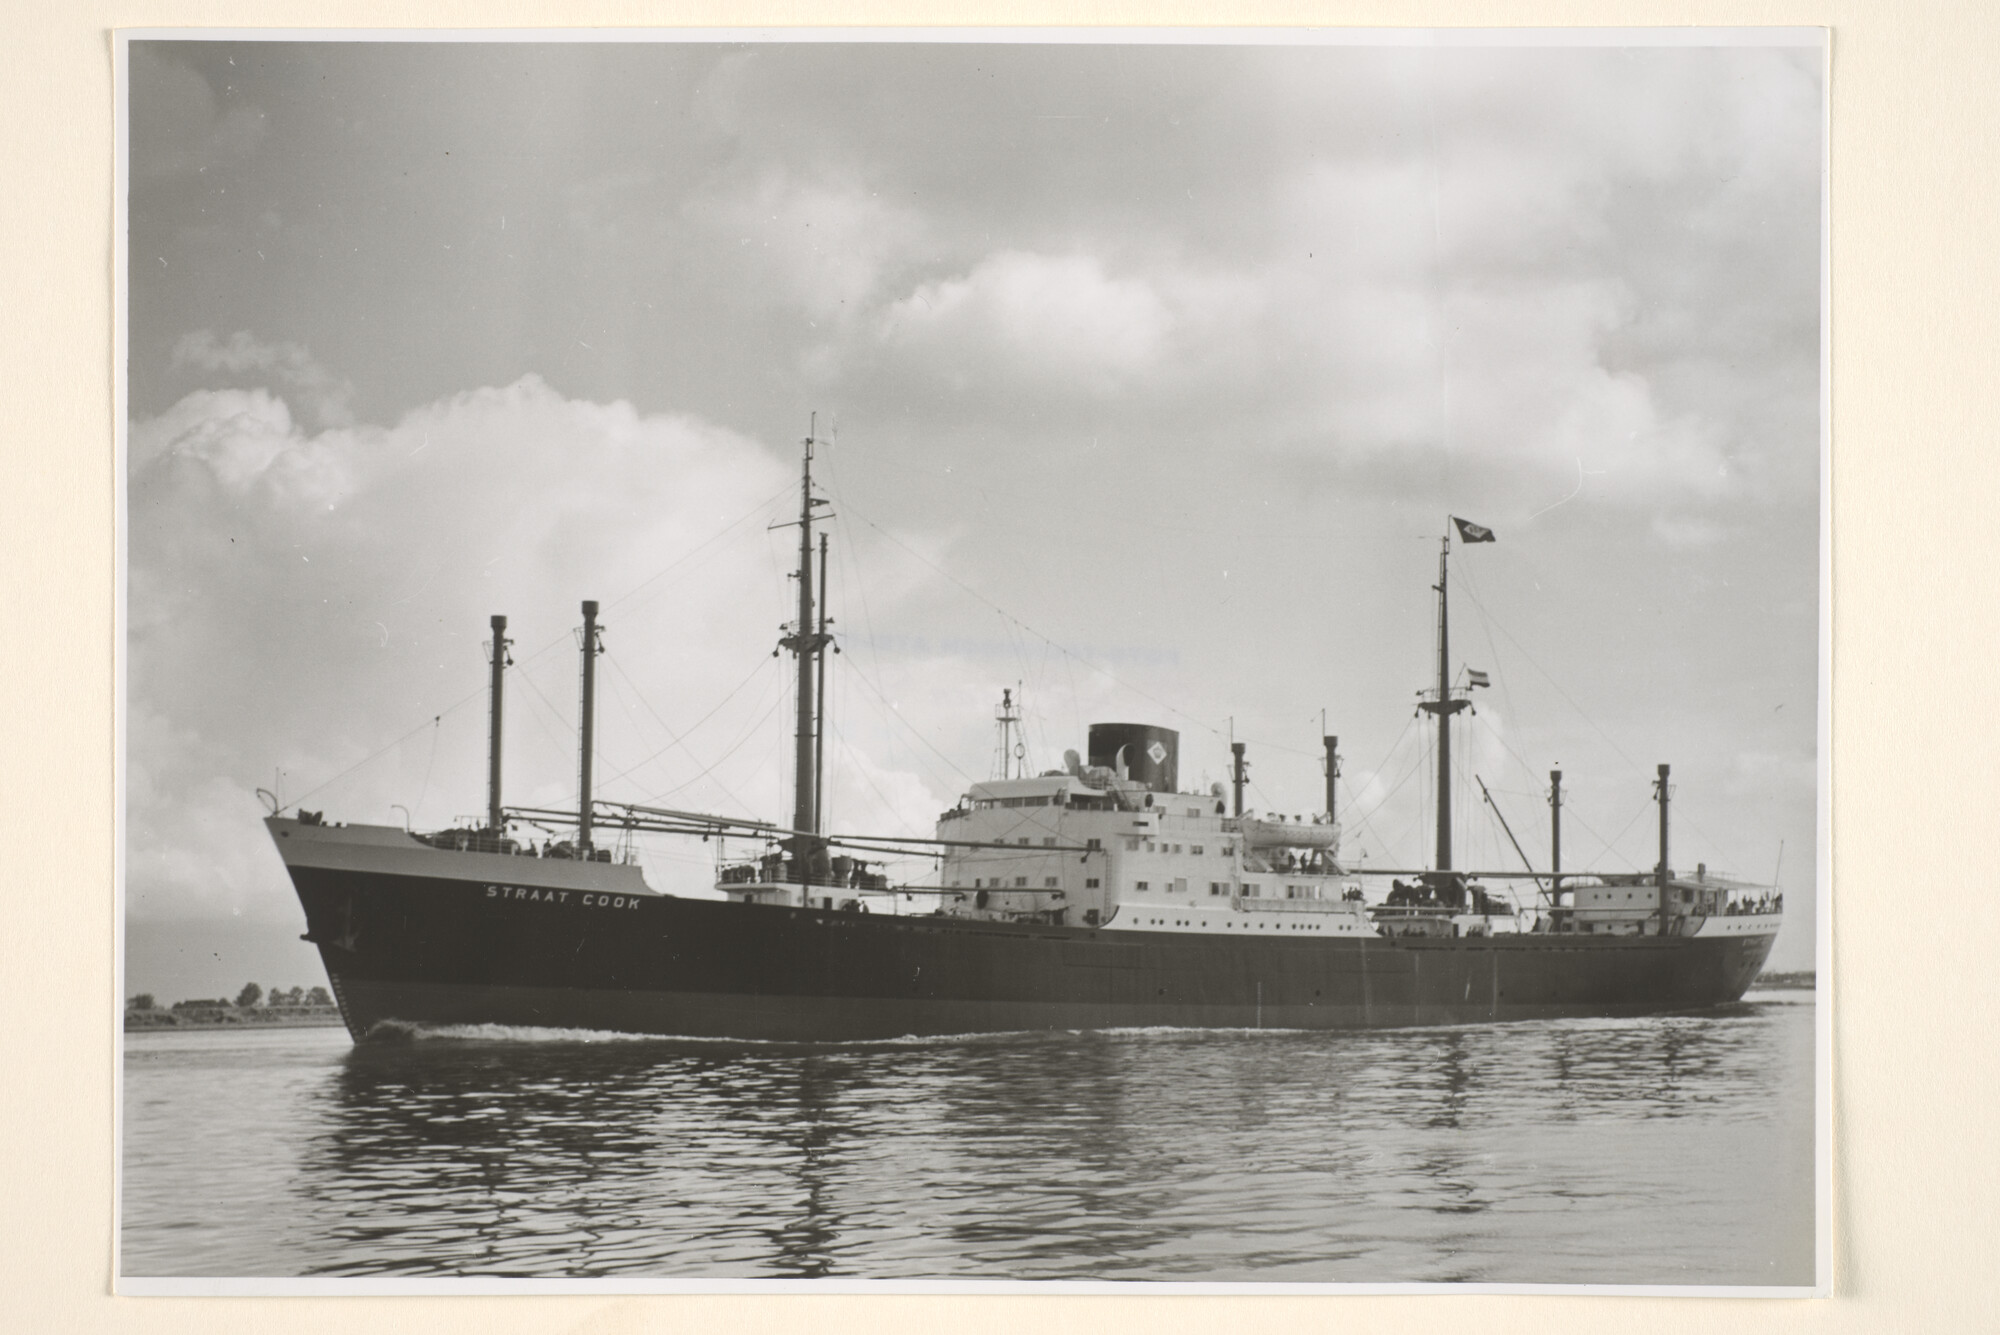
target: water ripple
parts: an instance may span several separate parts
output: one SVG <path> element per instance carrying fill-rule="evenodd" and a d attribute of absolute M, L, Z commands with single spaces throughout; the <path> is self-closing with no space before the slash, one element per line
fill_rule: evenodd
<path fill-rule="evenodd" d="M 1151 1030 L 981 1036 L 816 1046 L 636 1038 L 477 1026 L 352 1047 L 331 1031 L 134 1035 L 127 1046 L 124 1258 L 128 1274 L 1204 1279 L 1807 1284 L 1811 1279 L 1811 1007 L 1807 996 L 1775 996 L 1707 1015 L 1343 1034 Z"/>

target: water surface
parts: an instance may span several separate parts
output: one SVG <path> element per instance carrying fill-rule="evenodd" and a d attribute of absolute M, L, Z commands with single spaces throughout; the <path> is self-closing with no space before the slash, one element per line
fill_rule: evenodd
<path fill-rule="evenodd" d="M 1033 1279 L 1809 1285 L 1812 1281 L 1812 993 L 1768 993 L 1705 1015 L 1348 1033 L 1179 1031 L 1035 1034 L 816 1046 L 603 1038 L 533 1031 L 459 1030 L 355 1048 L 341 1029 L 138 1033 L 126 1036 L 122 1270 L 132 1276 L 439 1276 Z"/>

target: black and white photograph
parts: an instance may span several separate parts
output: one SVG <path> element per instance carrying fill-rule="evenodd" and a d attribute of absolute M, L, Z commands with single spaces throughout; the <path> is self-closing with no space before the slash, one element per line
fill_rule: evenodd
<path fill-rule="evenodd" d="M 135 31 L 119 34 L 120 891 L 116 1288 L 150 1294 L 771 1290 L 1516 1291 L 1812 1296 L 1831 1283 L 1825 37 L 1820 29 L 456 32 Z"/>

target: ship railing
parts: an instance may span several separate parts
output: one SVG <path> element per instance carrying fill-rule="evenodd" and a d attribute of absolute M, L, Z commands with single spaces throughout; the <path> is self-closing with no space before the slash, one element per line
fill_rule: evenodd
<path fill-rule="evenodd" d="M 1358 901 L 1348 901 L 1337 898 L 1324 899 L 1290 898 L 1279 896 L 1239 896 L 1231 896 L 1231 907 L 1239 911 L 1313 913 L 1354 913 L 1358 906 Z"/>
<path fill-rule="evenodd" d="M 1308 860 L 1296 860 L 1293 865 L 1285 865 L 1284 859 L 1270 857 L 1268 849 L 1255 852 L 1246 852 L 1243 858 L 1243 868 L 1248 873 L 1268 876 L 1293 877 L 1325 883 L 1342 880 L 1359 874 L 1324 858 L 1319 865 L 1314 865 Z"/>
<path fill-rule="evenodd" d="M 1747 894 L 1733 894 L 1724 903 L 1718 916 L 1733 917 L 1743 916 L 1780 915 L 1784 912 L 1782 891 L 1752 897 Z"/>
<path fill-rule="evenodd" d="M 422 843 L 445 850 L 534 856 L 532 846 L 508 836 L 484 829 L 470 829 L 462 827 L 427 833 L 412 833 L 411 837 Z"/>
<path fill-rule="evenodd" d="M 1382 905 L 1368 906 L 1367 912 L 1374 919 L 1384 921 L 1402 919 L 1440 919 L 1464 917 L 1478 917 L 1491 919 L 1510 920 L 1526 916 L 1528 912 L 1526 906 L 1516 909 L 1480 913 L 1470 905 L 1459 907 L 1438 904 L 1420 905 Z"/>

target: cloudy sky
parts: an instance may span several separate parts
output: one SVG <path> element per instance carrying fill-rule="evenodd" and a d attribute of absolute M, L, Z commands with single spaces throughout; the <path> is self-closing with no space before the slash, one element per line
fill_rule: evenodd
<path fill-rule="evenodd" d="M 1231 730 L 1250 744 L 1255 806 L 1298 813 L 1320 807 L 1319 720 L 1344 740 L 1347 852 L 1398 867 L 1426 858 L 1430 744 L 1410 708 L 1431 667 L 1437 537 L 1455 512 L 1500 534 L 1454 560 L 1454 661 L 1494 677 L 1461 741 L 1460 865 L 1513 865 L 1470 777 L 1481 776 L 1532 853 L 1546 850 L 1545 771 L 1566 771 L 1565 864 L 1620 869 L 1652 862 L 1651 767 L 1675 766 L 1676 858 L 1768 879 L 1780 859 L 1795 912 L 1775 962 L 1810 965 L 1819 579 L 1821 52 L 1814 48 L 155 43 L 130 48 L 128 934 L 134 990 L 317 981 L 282 868 L 258 824 L 260 785 L 346 820 L 443 826 L 483 808 L 486 619 L 507 613 L 516 642 L 505 781 L 514 802 L 574 800 L 578 601 L 604 602 L 599 794 L 769 818 L 789 810 L 786 661 L 770 654 L 789 607 L 798 441 L 817 412 L 835 555 L 829 814 L 836 829 L 919 833 L 993 764 L 993 704 L 1019 683 L 1035 762 L 1054 765 L 1094 718 L 1180 728 L 1184 780 L 1223 779 Z M 648 845 L 654 883 L 689 890 L 708 879 L 708 847 Z"/>

